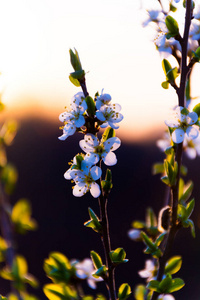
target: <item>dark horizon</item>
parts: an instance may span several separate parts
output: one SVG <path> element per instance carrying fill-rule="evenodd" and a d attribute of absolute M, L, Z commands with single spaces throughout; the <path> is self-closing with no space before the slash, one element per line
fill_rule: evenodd
<path fill-rule="evenodd" d="M 37 220 L 39 227 L 37 231 L 29 233 L 25 236 L 17 236 L 17 252 L 25 256 L 28 262 L 30 272 L 40 280 L 41 284 L 39 290 L 31 290 L 31 293 L 36 295 L 42 299 L 47 299 L 42 291 L 42 286 L 50 281 L 43 270 L 43 262 L 50 252 L 57 251 L 61 252 L 71 259 L 76 258 L 81 260 L 89 256 L 90 250 L 94 250 L 103 255 L 102 245 L 99 236 L 90 229 L 84 227 L 83 223 L 89 219 L 88 207 L 90 207 L 98 214 L 98 201 L 87 194 L 79 199 L 72 195 L 72 184 L 64 179 L 63 174 L 69 168 L 68 163 L 76 153 L 81 152 L 78 143 L 80 135 L 69 137 L 65 142 L 57 140 L 60 132 L 54 122 L 33 119 L 22 122 L 18 133 L 12 146 L 8 148 L 8 160 L 16 166 L 19 174 L 16 190 L 11 199 L 12 205 L 21 198 L 27 198 L 32 202 L 33 217 Z M 144 268 L 145 262 L 150 257 L 142 253 L 145 247 L 143 243 L 131 241 L 126 234 L 131 227 L 132 220 L 144 220 L 146 207 L 152 207 L 157 215 L 163 204 L 165 186 L 160 180 L 160 175 L 152 176 L 151 171 L 152 164 L 163 160 L 164 156 L 156 146 L 154 140 L 150 143 L 127 143 L 122 141 L 122 145 L 116 152 L 118 163 L 111 168 L 113 175 L 113 185 L 108 204 L 108 210 L 112 249 L 123 247 L 126 251 L 129 262 L 120 266 L 116 271 L 117 286 L 127 281 L 133 290 L 137 283 L 144 283 L 143 279 L 138 276 L 137 272 Z M 199 157 L 194 161 L 190 161 L 184 155 L 184 160 L 189 170 L 187 178 L 194 179 L 194 190 L 193 195 L 196 200 L 196 208 L 192 218 L 196 226 L 196 239 L 192 238 L 189 229 L 181 230 L 177 236 L 173 249 L 173 255 L 183 255 L 183 265 L 177 276 L 183 278 L 186 284 L 182 290 L 174 293 L 176 300 L 185 300 L 192 299 L 197 300 L 200 293 L 198 269 L 200 246 L 200 234 L 198 216 L 199 206 L 198 199 L 200 195 L 199 186 Z M 104 286 L 100 283 L 96 291 L 98 293 L 102 291 L 107 296 Z M 1 294 L 5 293 L 3 286 L 5 281 L 1 280 Z M 92 294 L 94 292 L 88 288 L 87 292 Z M 192 250 L 189 256 L 190 246 Z"/>

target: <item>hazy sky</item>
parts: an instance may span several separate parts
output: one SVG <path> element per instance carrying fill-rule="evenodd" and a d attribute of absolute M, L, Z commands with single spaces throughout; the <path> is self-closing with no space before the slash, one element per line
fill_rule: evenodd
<path fill-rule="evenodd" d="M 0 69 L 3 74 L 6 88 L 4 95 L 4 99 L 10 109 L 17 106 L 22 110 L 27 107 L 38 106 L 45 109 L 46 114 L 53 109 L 53 117 L 57 118 L 57 113 L 63 111 L 64 107 L 68 104 L 70 99 L 80 89 L 73 86 L 68 79 L 68 75 L 72 70 L 69 61 L 69 48 L 76 48 L 79 53 L 83 67 L 87 73 L 86 79 L 89 92 L 91 96 L 104 88 L 104 92 L 111 94 L 114 103 L 121 104 L 124 117 L 120 127 L 136 136 L 143 131 L 148 132 L 153 126 L 162 127 L 168 111 L 171 106 L 177 103 L 176 93 L 171 89 L 163 90 L 160 83 L 165 80 L 161 65 L 161 59 L 154 46 L 152 31 L 142 27 L 141 23 L 146 17 L 144 8 L 146 4 L 155 3 L 156 0 L 141 1 L 137 0 L 83 0 L 72 1 L 66 0 L 0 0 L 1 17 L 0 22 L 0 36 L 1 40 L 0 55 Z"/>

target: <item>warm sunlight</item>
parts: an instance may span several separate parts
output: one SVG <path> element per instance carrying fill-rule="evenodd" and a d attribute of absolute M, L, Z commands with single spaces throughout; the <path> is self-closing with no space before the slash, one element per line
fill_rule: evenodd
<path fill-rule="evenodd" d="M 124 120 L 121 124 L 121 131 L 130 133 L 134 130 L 136 137 L 152 132 L 152 127 L 164 127 L 163 121 L 169 108 L 177 102 L 175 91 L 171 89 L 164 93 L 160 83 L 165 79 L 161 65 L 161 59 L 152 41 L 154 37 L 150 29 L 142 28 L 141 23 L 146 17 L 145 12 L 141 10 L 143 1 L 102 1 L 97 5 L 94 0 L 77 1 L 75 6 L 70 0 L 28 0 L 8 0 L 1 3 L 1 16 L 0 23 L 1 29 L 0 69 L 4 76 L 5 85 L 4 100 L 11 111 L 20 109 L 21 113 L 25 110 L 45 110 L 45 116 L 52 114 L 55 120 L 59 112 L 69 103 L 69 99 L 79 90 L 71 85 L 68 79 L 68 74 L 72 71 L 69 60 L 68 50 L 75 47 L 81 55 L 82 64 L 87 73 L 87 83 L 91 96 L 104 87 L 104 91 L 111 94 L 114 102 L 122 104 Z"/>

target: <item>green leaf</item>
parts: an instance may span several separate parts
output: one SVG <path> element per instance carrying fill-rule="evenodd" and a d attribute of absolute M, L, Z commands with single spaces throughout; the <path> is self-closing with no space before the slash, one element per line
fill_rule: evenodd
<path fill-rule="evenodd" d="M 157 219 L 155 214 L 152 208 L 148 207 L 150 208 L 147 208 L 146 213 L 146 223 L 147 227 L 153 227 L 157 226 Z"/>
<path fill-rule="evenodd" d="M 93 263 L 96 268 L 97 269 L 101 268 L 103 263 L 102 264 L 102 260 L 98 253 L 94 251 L 91 251 L 90 253 Z"/>
<path fill-rule="evenodd" d="M 70 60 L 71 64 L 75 71 L 83 70 L 82 69 L 82 68 L 80 60 L 78 53 L 76 49 L 74 49 L 75 51 L 73 52 L 71 48 L 69 51 L 70 56 Z"/>
<path fill-rule="evenodd" d="M 80 82 L 76 79 L 70 74 L 69 77 L 69 79 L 72 83 L 73 84 L 77 87 L 80 87 Z"/>
<path fill-rule="evenodd" d="M 167 274 L 165 278 L 159 283 L 159 290 L 163 293 L 165 293 L 171 286 L 172 282 L 172 278 L 170 274 Z"/>
<path fill-rule="evenodd" d="M 175 36 L 179 34 L 179 29 L 177 21 L 172 17 L 173 16 L 168 15 L 165 20 L 165 22 L 170 34 L 173 36 Z"/>
<path fill-rule="evenodd" d="M 152 173 L 153 175 L 160 174 L 160 173 L 163 174 L 164 172 L 164 164 L 162 163 L 155 163 L 152 168 Z"/>
<path fill-rule="evenodd" d="M 141 229 L 146 227 L 146 223 L 141 221 L 133 221 L 132 223 L 132 227 L 136 229 Z"/>
<path fill-rule="evenodd" d="M 46 284 L 43 289 L 44 293 L 47 297 L 50 300 L 76 300 L 78 299 L 77 292 L 67 285 L 63 286 L 56 284 Z"/>
<path fill-rule="evenodd" d="M 160 282 L 156 280 L 151 280 L 147 285 L 146 287 L 151 290 L 153 291 L 160 292 L 159 286 Z"/>
<path fill-rule="evenodd" d="M 186 211 L 186 218 L 189 218 L 192 213 L 194 209 L 195 204 L 195 200 L 193 199 L 187 204 Z"/>
<path fill-rule="evenodd" d="M 164 238 L 166 234 L 167 233 L 163 233 L 159 235 L 155 242 L 155 245 L 158 246 L 160 245 Z"/>
<path fill-rule="evenodd" d="M 181 256 L 175 256 L 171 258 L 170 258 L 167 262 L 165 266 L 165 274 L 170 273 L 168 274 L 173 274 L 177 273 L 180 269 L 182 264 L 182 260 Z"/>
<path fill-rule="evenodd" d="M 127 260 L 129 259 L 125 259 L 126 255 L 126 253 L 123 248 L 119 248 L 115 249 L 116 250 L 110 252 L 109 254 L 111 259 L 113 263 L 117 264 L 125 262 L 129 261 Z"/>
<path fill-rule="evenodd" d="M 191 233 L 194 239 L 195 237 L 195 227 L 193 221 L 190 219 L 186 220 L 188 221 L 189 225 L 191 228 Z"/>
<path fill-rule="evenodd" d="M 171 285 L 167 290 L 167 291 L 165 292 L 170 293 L 180 290 L 185 284 L 184 281 L 180 278 L 176 278 L 172 280 Z"/>
<path fill-rule="evenodd" d="M 135 299 L 138 300 L 145 300 L 146 292 L 147 291 L 145 286 L 143 285 L 140 285 L 136 286 L 134 293 Z"/>
<path fill-rule="evenodd" d="M 126 283 L 122 284 L 119 288 L 118 293 L 118 299 L 121 300 L 126 300 L 131 294 L 131 290 L 130 286 Z"/>
<path fill-rule="evenodd" d="M 102 141 L 104 142 L 110 138 L 115 137 L 115 130 L 113 128 L 109 127 L 107 127 L 102 136 Z"/>
<path fill-rule="evenodd" d="M 161 85 L 164 89 L 168 89 L 169 87 L 169 82 L 167 81 L 165 81 L 161 83 Z"/>
<path fill-rule="evenodd" d="M 84 223 L 84 226 L 89 227 L 90 227 L 96 232 L 100 233 L 102 229 L 102 227 L 99 221 L 99 219 L 92 209 L 90 208 L 88 208 L 89 214 L 91 218 L 92 219 Z"/>
<path fill-rule="evenodd" d="M 95 103 L 93 99 L 91 98 L 93 97 L 87 96 L 85 99 L 85 100 L 87 104 L 87 111 L 89 116 L 92 117 L 95 115 L 95 109 L 96 111 L 95 104 Z"/>
<path fill-rule="evenodd" d="M 37 222 L 33 219 L 31 217 L 32 209 L 31 211 L 31 206 L 30 202 L 26 199 L 21 199 L 15 204 L 12 210 L 11 217 L 11 219 L 15 226 L 16 231 L 22 234 L 25 234 L 27 231 L 32 230 L 36 230 L 37 228 Z"/>
<path fill-rule="evenodd" d="M 172 4 L 171 2 L 170 4 L 170 11 L 175 12 L 176 12 L 177 8 L 173 5 Z"/>
<path fill-rule="evenodd" d="M 193 109 L 194 112 L 197 113 L 198 117 L 200 117 L 200 103 L 196 105 Z"/>
<path fill-rule="evenodd" d="M 157 249 L 156 245 L 152 242 L 152 240 L 145 234 L 147 233 L 141 232 L 141 236 L 144 242 L 151 250 L 156 251 Z"/>
<path fill-rule="evenodd" d="M 192 193 L 194 185 L 192 181 L 188 181 L 188 183 L 184 186 L 184 190 L 179 200 L 181 202 L 185 203 L 190 197 Z"/>
<path fill-rule="evenodd" d="M 168 60 L 167 59 L 163 59 L 162 63 L 162 67 L 164 71 L 165 75 L 166 77 L 167 75 L 167 74 L 172 68 L 172 67 Z"/>
<path fill-rule="evenodd" d="M 106 275 L 107 271 L 107 269 L 105 265 L 102 265 L 93 275 L 93 277 L 98 278 L 98 277 L 102 277 L 102 278 Z"/>

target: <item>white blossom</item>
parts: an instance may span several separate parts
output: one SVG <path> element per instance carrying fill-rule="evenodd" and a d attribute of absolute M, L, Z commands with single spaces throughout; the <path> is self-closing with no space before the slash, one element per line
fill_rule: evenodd
<path fill-rule="evenodd" d="M 64 112 L 59 115 L 59 120 L 64 123 L 63 129 L 63 133 L 59 138 L 60 140 L 64 140 L 68 137 L 72 135 L 76 132 L 76 128 L 78 128 L 82 127 L 85 123 L 85 119 L 83 115 L 86 109 L 87 109 L 87 105 L 84 99 L 84 96 L 82 92 L 78 92 L 71 100 L 70 108 L 69 110 Z"/>
<path fill-rule="evenodd" d="M 139 276 L 143 278 L 146 278 L 147 282 L 151 281 L 152 280 L 156 279 L 157 269 L 153 261 L 154 260 L 146 260 L 145 265 L 145 269 L 142 270 L 138 272 Z"/>
<path fill-rule="evenodd" d="M 195 20 L 191 23 L 191 25 L 189 35 L 189 37 L 193 40 L 200 40 L 200 22 Z"/>
<path fill-rule="evenodd" d="M 83 151 L 86 152 L 85 161 L 90 162 L 88 163 L 96 164 L 102 157 L 102 159 L 106 165 L 111 166 L 115 165 L 117 163 L 117 159 L 115 153 L 113 153 L 113 151 L 119 148 L 121 144 L 121 142 L 119 138 L 115 137 L 110 138 L 105 141 L 100 142 L 96 136 L 92 134 L 86 134 L 83 141 L 82 139 L 79 143 L 80 146 Z"/>
<path fill-rule="evenodd" d="M 198 137 L 199 131 L 195 126 L 192 126 L 197 122 L 198 118 L 198 115 L 194 112 L 190 112 L 185 108 L 178 106 L 175 111 L 175 113 L 174 120 L 166 120 L 165 123 L 168 127 L 172 128 L 176 128 L 175 129 L 172 134 L 172 138 L 173 142 L 178 143 L 182 143 L 184 139 L 185 133 L 186 133 L 189 138 L 194 139 Z"/>
<path fill-rule="evenodd" d="M 73 188 L 73 195 L 77 197 L 81 197 L 89 191 L 94 198 L 100 197 L 99 196 L 101 192 L 99 185 L 94 181 L 98 180 L 101 176 L 102 172 L 101 168 L 94 166 L 92 168 L 92 164 L 83 160 L 81 162 L 81 167 L 80 169 L 76 169 L 75 165 L 73 165 L 74 167 L 67 170 L 64 175 L 65 179 L 71 179 L 75 182 L 75 186 Z"/>
<path fill-rule="evenodd" d="M 156 299 L 161 300 L 175 300 L 175 299 L 172 295 L 168 294 L 163 295 L 165 294 L 160 294 L 162 295 L 158 295 L 160 296 Z"/>
<path fill-rule="evenodd" d="M 103 279 L 99 277 L 97 278 L 93 277 L 93 274 L 95 271 L 92 260 L 88 258 L 87 258 L 82 261 L 83 262 L 75 261 L 74 264 L 73 264 L 76 269 L 76 276 L 81 279 L 86 279 L 88 284 L 90 288 L 95 289 L 96 289 L 96 282 L 103 281 Z"/>
<path fill-rule="evenodd" d="M 113 104 L 111 105 L 105 105 L 101 106 L 99 110 L 97 110 L 96 115 L 97 119 L 101 120 L 99 121 L 105 122 L 100 126 L 103 128 L 107 127 L 108 125 L 114 129 L 118 129 L 120 127 L 114 123 L 122 122 L 123 116 L 121 113 L 118 112 L 121 110 L 121 106 L 118 104 Z"/>
<path fill-rule="evenodd" d="M 137 229 L 130 229 L 128 232 L 128 237 L 132 240 L 136 241 L 141 239 L 141 230 Z"/>
<path fill-rule="evenodd" d="M 159 10 L 147 10 L 148 16 L 148 18 L 144 21 L 142 25 L 145 27 L 151 22 L 156 22 L 157 24 L 157 22 L 162 20 L 163 17 L 163 13 Z"/>
<path fill-rule="evenodd" d="M 199 135 L 196 139 L 192 140 L 190 139 L 186 136 L 183 142 L 183 149 L 186 154 L 188 158 L 193 159 L 197 158 L 196 157 L 196 156 L 200 156 L 200 137 Z"/>
<path fill-rule="evenodd" d="M 166 36 L 167 32 L 168 34 L 168 30 L 166 25 L 164 21 L 162 21 L 158 23 L 158 34 L 154 41 L 156 46 L 157 46 L 159 52 L 163 52 L 168 54 L 172 54 L 172 47 L 174 47 L 178 50 L 181 51 L 181 47 L 179 42 L 173 38 L 167 39 Z"/>
<path fill-rule="evenodd" d="M 111 100 L 111 96 L 110 95 L 105 93 L 104 95 L 103 91 L 102 89 L 101 95 L 97 97 L 96 102 L 96 107 L 98 111 L 102 105 L 109 105 Z"/>

